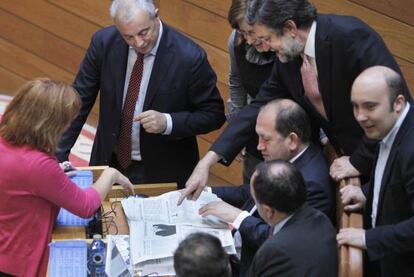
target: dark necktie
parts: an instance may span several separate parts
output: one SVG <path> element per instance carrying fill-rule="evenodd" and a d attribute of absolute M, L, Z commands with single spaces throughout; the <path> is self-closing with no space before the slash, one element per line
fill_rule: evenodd
<path fill-rule="evenodd" d="M 121 117 L 121 122 L 119 139 L 118 144 L 118 161 L 122 168 L 126 168 L 130 165 L 131 159 L 131 142 L 132 122 L 136 104 L 138 97 L 143 71 L 143 55 L 138 53 L 137 54 L 137 58 L 133 67 L 130 78 L 128 86 L 127 93 L 122 112 Z"/>
<path fill-rule="evenodd" d="M 309 100 L 318 112 L 326 119 L 327 119 L 326 113 L 323 104 L 321 95 L 318 86 L 318 82 L 316 69 L 316 65 L 311 57 L 304 55 L 302 64 L 301 69 L 302 81 L 305 93 L 305 95 Z"/>

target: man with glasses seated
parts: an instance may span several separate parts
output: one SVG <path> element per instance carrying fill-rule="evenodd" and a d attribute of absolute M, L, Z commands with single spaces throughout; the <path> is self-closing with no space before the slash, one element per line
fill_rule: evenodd
<path fill-rule="evenodd" d="M 58 156 L 60 161 L 67 160 L 70 150 L 79 134 L 83 125 L 95 102 L 99 91 L 99 122 L 90 161 L 91 165 L 110 165 L 118 169 L 131 179 L 131 183 L 146 183 L 177 182 L 179 187 L 183 187 L 199 158 L 196 135 L 207 133 L 221 127 L 225 120 L 223 102 L 216 86 L 216 76 L 207 60 L 206 54 L 203 49 L 188 38 L 169 27 L 161 21 L 152 0 L 113 0 L 110 10 L 114 25 L 95 32 L 74 82 L 74 86 L 82 98 L 82 107 L 80 115 L 76 118 L 60 142 Z"/>

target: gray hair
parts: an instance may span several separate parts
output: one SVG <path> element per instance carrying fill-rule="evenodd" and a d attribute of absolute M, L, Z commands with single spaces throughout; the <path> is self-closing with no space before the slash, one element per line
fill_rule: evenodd
<path fill-rule="evenodd" d="M 113 19 L 117 18 L 125 22 L 130 21 L 134 16 L 137 10 L 141 9 L 147 12 L 152 19 L 156 16 L 156 9 L 154 4 L 152 0 L 113 0 L 110 9 L 110 14 Z"/>

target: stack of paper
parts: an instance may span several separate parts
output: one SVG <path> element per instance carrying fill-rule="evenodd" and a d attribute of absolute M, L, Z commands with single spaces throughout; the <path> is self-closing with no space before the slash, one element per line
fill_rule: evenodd
<path fill-rule="evenodd" d="M 181 192 L 173 191 L 162 195 L 158 197 L 148 198 L 139 198 L 131 197 L 123 200 L 122 205 L 129 224 L 130 232 L 131 261 L 135 269 L 141 270 L 142 272 L 147 274 L 155 272 L 160 276 L 165 275 L 174 275 L 173 266 L 173 254 L 178 246 L 179 242 L 186 238 L 189 234 L 197 232 L 204 232 L 215 236 L 220 239 L 222 245 L 229 254 L 234 254 L 236 253 L 232 236 L 227 224 L 212 216 L 203 217 L 198 214 L 199 208 L 210 202 L 220 200 L 217 196 L 211 193 L 203 192 L 197 201 L 184 200 L 183 205 L 177 206 L 177 202 Z"/>
<path fill-rule="evenodd" d="M 133 268 L 130 262 L 130 254 L 129 235 L 107 235 L 107 251 L 105 267 L 105 271 L 108 276 L 115 277 L 119 276 L 126 277 L 133 277 Z"/>

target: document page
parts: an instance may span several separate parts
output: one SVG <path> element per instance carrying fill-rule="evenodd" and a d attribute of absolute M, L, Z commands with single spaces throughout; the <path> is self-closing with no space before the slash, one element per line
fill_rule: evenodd
<path fill-rule="evenodd" d="M 122 200 L 122 205 L 129 224 L 130 236 L 131 261 L 135 269 L 139 268 L 151 271 L 158 267 L 160 271 L 164 269 L 169 272 L 173 255 L 180 242 L 186 238 L 189 234 L 197 232 L 203 232 L 208 233 L 216 237 L 221 241 L 222 245 L 229 254 L 236 253 L 232 236 L 227 224 L 213 216 L 203 217 L 198 214 L 198 209 L 209 202 L 221 200 L 216 195 L 207 192 L 203 192 L 197 201 L 184 200 L 183 205 L 177 206 L 177 202 L 180 195 L 178 191 L 169 192 L 157 197 L 149 198 L 138 198 L 132 197 Z"/>

